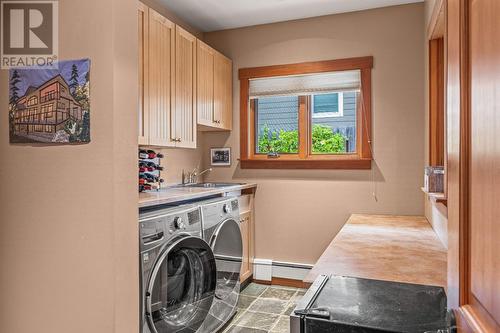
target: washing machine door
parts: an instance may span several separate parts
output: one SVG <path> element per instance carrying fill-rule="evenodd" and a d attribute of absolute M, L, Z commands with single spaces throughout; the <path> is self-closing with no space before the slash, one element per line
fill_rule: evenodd
<path fill-rule="evenodd" d="M 234 219 L 228 219 L 217 225 L 215 230 L 211 237 L 210 244 L 216 260 L 217 270 L 217 277 L 216 298 L 223 300 L 230 304 L 237 302 L 239 293 L 240 279 L 240 275 L 243 251 L 242 244 L 242 238 L 239 225 Z"/>
<path fill-rule="evenodd" d="M 214 255 L 209 245 L 201 238 L 189 236 L 183 236 L 171 242 L 160 255 L 152 271 L 146 290 L 146 316 L 150 330 L 155 333 L 194 332 L 200 327 L 207 315 L 214 299 L 216 286 L 216 265 Z"/>

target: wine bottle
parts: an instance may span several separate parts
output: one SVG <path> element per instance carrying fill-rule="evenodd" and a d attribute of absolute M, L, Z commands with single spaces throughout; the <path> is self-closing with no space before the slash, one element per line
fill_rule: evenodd
<path fill-rule="evenodd" d="M 147 159 L 149 158 L 149 154 L 148 151 L 144 150 L 139 150 L 139 154 L 138 155 L 140 159 Z"/>
<path fill-rule="evenodd" d="M 139 164 L 139 171 L 142 172 L 151 171 L 149 172 L 154 171 L 155 171 L 155 168 L 146 163 L 143 162 Z"/>
<path fill-rule="evenodd" d="M 144 173 L 145 177 L 146 180 L 150 182 L 155 182 L 159 181 L 159 177 L 156 176 L 156 175 L 149 173 Z"/>
<path fill-rule="evenodd" d="M 146 180 L 150 177 L 147 177 L 145 173 L 140 173 L 139 175 L 139 179 L 146 179 Z"/>
<path fill-rule="evenodd" d="M 150 159 L 152 159 L 156 157 L 157 155 L 155 151 L 151 150 L 147 150 L 149 160 Z"/>
<path fill-rule="evenodd" d="M 160 166 L 153 162 L 145 162 L 145 165 L 148 169 L 148 171 L 156 171 L 154 170 L 162 171 L 163 169 L 164 168 Z"/>

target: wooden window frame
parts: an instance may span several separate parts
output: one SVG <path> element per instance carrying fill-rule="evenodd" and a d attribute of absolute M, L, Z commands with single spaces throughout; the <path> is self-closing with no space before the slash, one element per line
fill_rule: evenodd
<path fill-rule="evenodd" d="M 373 67 L 373 56 L 302 63 L 247 68 L 239 69 L 240 91 L 240 168 L 245 169 L 372 169 L 371 132 L 371 71 Z M 349 70 L 360 70 L 361 76 L 361 89 L 360 94 L 362 98 L 357 100 L 356 123 L 356 153 L 350 154 L 316 154 L 312 155 L 309 151 L 311 136 L 310 137 L 311 114 L 309 96 L 299 96 L 299 154 L 282 154 L 278 158 L 255 153 L 255 107 L 254 102 L 249 100 L 249 84 L 251 79 L 281 76 L 310 74 Z"/>

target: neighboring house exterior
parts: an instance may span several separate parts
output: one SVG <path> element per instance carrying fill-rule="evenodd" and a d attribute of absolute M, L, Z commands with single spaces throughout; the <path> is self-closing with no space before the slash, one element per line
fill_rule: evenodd
<path fill-rule="evenodd" d="M 19 134 L 28 134 L 33 132 L 54 133 L 63 128 L 68 120 L 82 120 L 82 107 L 73 97 L 70 93 L 68 84 L 61 75 L 57 75 L 36 88 L 30 86 L 26 91 L 24 95 L 17 100 L 14 116 L 14 133 Z"/>
<path fill-rule="evenodd" d="M 357 105 L 356 98 L 357 92 L 343 92 L 343 93 L 323 95 L 313 99 L 312 108 L 312 120 L 313 124 L 319 124 L 328 126 L 332 129 L 334 133 L 340 133 L 347 138 L 346 147 L 348 152 L 355 152 L 356 146 L 356 109 Z M 281 129 L 287 131 L 297 130 L 298 118 L 298 99 L 295 95 L 291 97 L 285 96 L 260 99 L 258 103 L 258 120 L 259 135 L 262 135 L 265 123 L 268 126 L 271 132 L 279 132 Z"/>

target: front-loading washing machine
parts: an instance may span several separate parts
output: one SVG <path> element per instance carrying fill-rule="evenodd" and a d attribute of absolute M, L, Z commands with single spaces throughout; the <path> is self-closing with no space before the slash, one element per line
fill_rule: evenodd
<path fill-rule="evenodd" d="M 207 317 L 215 298 L 217 275 L 215 256 L 210 246 L 202 239 L 201 218 L 201 212 L 199 206 L 182 206 L 180 207 L 155 210 L 140 214 L 139 226 L 140 244 L 141 298 L 141 333 L 162 333 L 195 332 L 201 327 Z"/>
<path fill-rule="evenodd" d="M 204 201 L 199 203 L 201 209 L 203 232 L 203 238 L 210 246 L 215 256 L 217 272 L 217 280 L 214 300 L 209 313 L 203 324 L 198 331 L 200 333 L 211 333 L 216 332 L 230 320 L 236 312 L 240 289 L 240 274 L 242 262 L 243 249 L 242 240 L 239 223 L 239 209 L 237 197 L 222 197 Z"/>

